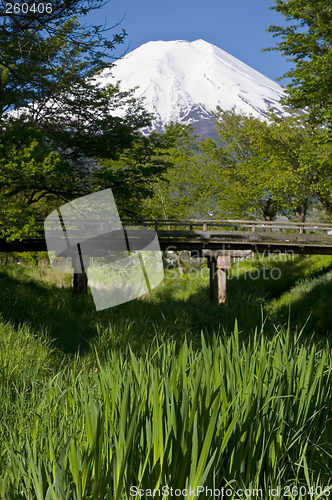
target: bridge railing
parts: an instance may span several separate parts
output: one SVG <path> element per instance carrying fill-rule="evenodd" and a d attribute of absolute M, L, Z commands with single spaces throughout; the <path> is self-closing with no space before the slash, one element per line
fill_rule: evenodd
<path fill-rule="evenodd" d="M 332 223 L 312 223 L 288 222 L 278 222 L 274 221 L 270 222 L 257 220 L 240 220 L 242 219 L 226 220 L 198 219 L 159 219 L 137 218 L 121 218 L 124 227 L 137 226 L 145 226 L 153 228 L 157 231 L 166 231 L 211 232 L 227 231 L 228 232 L 234 231 L 245 232 L 259 232 L 291 234 L 291 233 L 304 234 L 323 234 L 328 236 L 332 236 Z M 105 231 L 112 226 L 110 219 L 92 219 L 85 221 L 87 225 L 104 225 Z M 44 234 L 43 221 L 40 219 L 41 225 L 39 233 L 39 237 L 43 238 Z M 73 219 L 73 229 L 76 224 L 81 224 L 82 221 Z"/>
<path fill-rule="evenodd" d="M 138 219 L 121 219 L 124 225 L 142 225 L 154 227 L 157 230 L 171 230 L 169 229 L 195 231 L 199 230 L 208 231 L 235 230 L 233 231 L 269 232 L 273 231 L 283 233 L 288 233 L 293 232 L 301 234 L 311 232 L 325 234 L 332 234 L 332 224 L 316 223 L 278 222 L 274 221 L 270 222 L 254 220 L 255 221 L 241 220 L 202 220 L 174 219 L 170 220 L 166 219 Z"/>

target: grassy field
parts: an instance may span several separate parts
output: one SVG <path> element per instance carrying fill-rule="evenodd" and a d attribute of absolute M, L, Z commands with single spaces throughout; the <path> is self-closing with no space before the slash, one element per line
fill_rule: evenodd
<path fill-rule="evenodd" d="M 149 490 L 165 486 L 181 489 L 180 498 L 196 498 L 182 493 L 183 488 L 202 486 L 215 490 L 229 488 L 227 498 L 242 498 L 235 491 L 240 488 L 261 489 L 253 498 L 269 498 L 269 488 L 280 488 L 272 498 L 327 498 L 332 475 L 332 362 L 331 355 L 332 315 L 332 257 L 314 257 L 245 260 L 234 264 L 229 274 L 227 307 L 210 304 L 207 270 L 199 266 L 180 276 L 175 268 L 167 271 L 164 282 L 149 295 L 109 310 L 96 312 L 91 297 L 72 297 L 71 276 L 57 275 L 49 266 L 0 265 L 0 499 L 118 499 L 141 498 L 133 486 L 144 490 L 143 498 L 149 498 Z M 214 498 L 209 491 L 203 491 L 199 498 Z"/>

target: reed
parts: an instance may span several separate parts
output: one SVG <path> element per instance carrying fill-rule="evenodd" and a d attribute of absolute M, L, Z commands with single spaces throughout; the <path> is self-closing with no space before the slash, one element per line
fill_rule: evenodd
<path fill-rule="evenodd" d="M 234 500 L 237 488 L 262 490 L 258 498 L 270 498 L 269 489 L 278 488 L 277 498 L 306 498 L 327 498 L 331 482 L 332 452 L 331 346 L 328 336 L 314 338 L 310 325 L 298 330 L 287 319 L 291 300 L 296 311 L 312 297 L 315 308 L 311 316 L 318 321 L 330 303 L 331 260 L 312 258 L 276 264 L 289 274 L 271 291 L 269 281 L 256 280 L 257 293 L 249 290 L 253 283 L 243 278 L 244 271 L 266 265 L 264 261 L 244 262 L 229 285 L 230 301 L 226 309 L 209 304 L 207 279 L 195 280 L 188 274 L 175 279 L 167 274 L 163 285 L 148 297 L 96 314 L 90 296 L 76 300 L 67 285 L 59 289 L 60 277 L 52 283 L 50 270 L 11 265 L 0 269 L 2 314 L 0 321 L 0 498 L 6 500 L 92 500 L 142 498 L 132 487 L 146 491 L 166 487 L 182 490 L 202 486 L 211 489 L 232 488 Z M 279 312 L 287 326 L 276 326 Z M 307 306 L 299 317 L 301 321 L 311 312 Z M 199 498 L 213 498 L 213 494 L 203 492 Z M 299 281 L 298 269 L 306 280 Z M 179 498 L 196 498 L 189 494 Z M 241 331 L 235 319 L 238 314 Z"/>
<path fill-rule="evenodd" d="M 322 488 L 330 485 L 331 472 L 332 412 L 331 393 L 332 363 L 329 343 L 321 347 L 300 341 L 300 335 L 291 336 L 290 330 L 277 329 L 271 341 L 260 332 L 247 342 L 241 341 L 236 323 L 232 335 L 214 335 L 209 346 L 202 335 L 200 352 L 196 350 L 185 340 L 178 351 L 176 341 L 160 342 L 156 339 L 141 357 L 137 357 L 131 350 L 129 359 L 120 352 L 109 353 L 106 360 L 100 361 L 97 349 L 94 353 L 94 365 L 88 364 L 79 369 L 77 363 L 60 371 L 38 387 L 31 383 L 28 389 L 30 398 L 18 397 L 10 419 L 6 420 L 7 432 L 3 432 L 1 450 L 0 498 L 34 500 L 125 499 L 141 497 L 131 494 L 130 486 L 135 486 L 146 491 L 166 486 L 181 490 L 202 485 L 213 489 L 228 485 L 235 487 L 261 488 L 265 499 L 269 488 L 304 487 L 308 490 L 318 483 Z M 10 406 L 12 394 L 4 388 L 1 395 L 2 405 Z M 211 498 L 201 493 L 200 498 Z"/>

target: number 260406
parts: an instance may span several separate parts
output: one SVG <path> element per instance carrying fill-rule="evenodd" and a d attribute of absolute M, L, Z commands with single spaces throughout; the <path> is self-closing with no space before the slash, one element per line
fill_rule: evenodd
<path fill-rule="evenodd" d="M 6 8 L 5 13 L 8 14 L 21 14 L 21 13 L 25 14 L 30 12 L 42 14 L 43 13 L 48 13 L 48 14 L 52 13 L 52 4 L 50 3 L 45 4 L 43 3 L 34 3 L 30 4 L 26 3 L 16 3 L 14 4 L 10 3 L 6 3 Z"/>

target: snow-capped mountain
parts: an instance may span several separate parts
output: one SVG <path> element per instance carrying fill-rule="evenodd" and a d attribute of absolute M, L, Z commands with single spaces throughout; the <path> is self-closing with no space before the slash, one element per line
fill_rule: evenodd
<path fill-rule="evenodd" d="M 178 40 L 179 41 L 154 41 L 146 43 L 117 61 L 111 71 L 104 73 L 99 81 L 110 83 L 121 82 L 120 90 L 127 90 L 138 86 L 134 96 L 145 96 L 145 108 L 156 116 L 151 128 L 143 132 L 149 133 L 152 129 L 163 130 L 165 124 L 174 121 L 193 124 L 197 127 L 196 132 L 203 136 L 213 134 L 214 125 L 211 113 L 218 105 L 223 109 L 228 110 L 235 106 L 236 110 L 266 120 L 268 106 L 281 115 L 282 108 L 279 102 L 283 94 L 282 86 L 240 61 L 223 50 L 203 40 L 191 42 Z"/>

